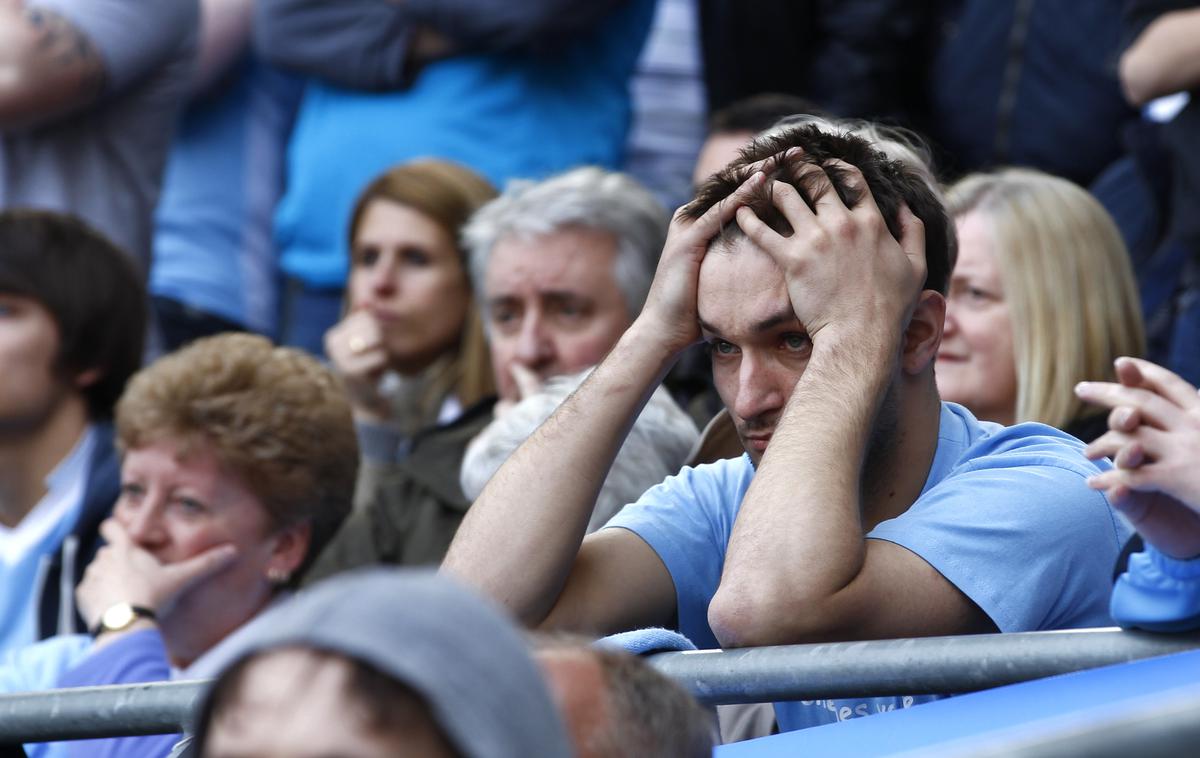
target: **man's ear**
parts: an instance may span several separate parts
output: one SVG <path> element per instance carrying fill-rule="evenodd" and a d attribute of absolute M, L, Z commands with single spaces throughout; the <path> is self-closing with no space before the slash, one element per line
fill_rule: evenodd
<path fill-rule="evenodd" d="M 935 290 L 923 290 L 920 295 L 915 310 L 905 331 L 901 365 L 903 371 L 908 374 L 915 375 L 925 370 L 936 358 L 942 336 L 946 309 L 946 301 L 944 296 Z"/>

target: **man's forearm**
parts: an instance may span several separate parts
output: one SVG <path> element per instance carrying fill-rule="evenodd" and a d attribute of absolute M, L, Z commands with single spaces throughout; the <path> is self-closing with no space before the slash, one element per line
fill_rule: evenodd
<path fill-rule="evenodd" d="M 1120 77 L 1127 99 L 1135 105 L 1141 105 L 1157 97 L 1200 87 L 1200 9 L 1188 9 L 1164 14 L 1149 25 L 1122 57 L 1120 63 Z"/>
<path fill-rule="evenodd" d="M 500 601 L 527 624 L 534 625 L 546 617 L 562 589 L 578 551 L 601 486 L 634 420 L 677 356 L 636 322 L 585 382 L 558 409 L 498 470 L 467 514 L 447 554 L 442 567 Z"/>
<path fill-rule="evenodd" d="M 410 37 L 415 28 L 405 4 L 380 0 L 259 0 L 254 5 L 253 35 L 255 49 L 264 59 L 275 65 L 324 80 L 340 87 L 368 90 L 387 90 L 407 87 L 409 77 Z"/>
<path fill-rule="evenodd" d="M 795 642 L 823 626 L 821 604 L 851 583 L 862 568 L 865 556 L 862 522 L 862 472 L 875 420 L 897 362 L 891 335 L 826 335 L 815 346 L 809 363 L 784 410 L 760 466 L 742 504 L 733 529 L 720 586 L 710 610 L 710 623 L 724 645 L 764 644 Z"/>

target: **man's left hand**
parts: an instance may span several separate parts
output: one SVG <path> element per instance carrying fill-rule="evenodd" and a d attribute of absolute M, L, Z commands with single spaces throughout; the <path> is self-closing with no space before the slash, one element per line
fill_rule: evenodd
<path fill-rule="evenodd" d="M 793 186 L 779 181 L 771 183 L 772 200 L 794 230 L 787 238 L 768 227 L 747 206 L 737 209 L 737 223 L 754 243 L 771 255 L 785 273 L 790 299 L 797 316 L 815 344 L 826 329 L 833 327 L 835 331 L 852 330 L 859 334 L 878 334 L 893 343 L 909 318 L 926 275 L 924 224 L 905 207 L 901 207 L 902 240 L 898 242 L 889 231 L 860 170 L 844 161 L 831 162 L 846 175 L 850 185 L 862 193 L 860 201 L 849 209 L 828 182 L 811 209 Z M 819 166 L 810 166 L 807 171 L 824 173 Z"/>

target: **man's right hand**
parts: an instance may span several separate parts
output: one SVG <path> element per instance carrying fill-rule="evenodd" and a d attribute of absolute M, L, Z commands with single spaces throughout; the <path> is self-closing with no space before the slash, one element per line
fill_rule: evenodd
<path fill-rule="evenodd" d="M 854 207 L 848 209 L 831 186 L 814 199 L 815 209 L 810 209 L 793 185 L 773 181 L 771 189 L 773 202 L 794 230 L 786 237 L 773 231 L 748 208 L 737 210 L 738 224 L 755 243 L 770 255 L 784 272 L 795 313 L 815 344 L 827 327 L 856 329 L 856 336 L 873 335 L 891 346 L 906 326 L 926 275 L 924 225 L 906 206 L 900 209 L 903 238 L 899 241 L 893 238 L 859 168 L 842 161 L 832 162 L 846 174 L 846 181 L 863 195 Z M 807 170 L 818 176 L 823 169 L 812 165 Z"/>
<path fill-rule="evenodd" d="M 1112 408 L 1109 417 L 1110 430 L 1086 448 L 1089 458 L 1111 457 L 1115 468 L 1092 477 L 1088 485 L 1105 491 L 1110 502 L 1126 516 L 1145 540 L 1167 554 L 1181 559 L 1200 555 L 1200 477 L 1195 466 L 1200 457 L 1200 394 L 1188 382 L 1168 370 L 1142 359 L 1120 358 L 1115 366 L 1119 383 L 1089 382 L 1079 384 L 1075 391 L 1082 400 Z"/>
<path fill-rule="evenodd" d="M 326 332 L 325 349 L 335 371 L 341 379 L 357 418 L 368 421 L 385 422 L 391 417 L 390 403 L 379 391 L 379 383 L 388 365 L 388 358 L 381 328 L 374 316 L 368 310 L 359 310 L 349 314 Z"/>
<path fill-rule="evenodd" d="M 700 266 L 711 242 L 734 217 L 736 212 L 763 184 L 765 177 L 762 171 L 754 170 L 737 191 L 694 220 L 685 217 L 680 209 L 674 215 L 652 284 L 642 311 L 634 325 L 646 335 L 661 341 L 662 346 L 673 355 L 698 342 L 700 337 L 697 309 L 697 294 Z"/>

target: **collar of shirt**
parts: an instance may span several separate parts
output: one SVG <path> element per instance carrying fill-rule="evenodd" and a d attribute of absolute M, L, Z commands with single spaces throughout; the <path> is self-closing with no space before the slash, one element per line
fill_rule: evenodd
<path fill-rule="evenodd" d="M 95 445 L 95 429 L 89 425 L 71 451 L 50 473 L 45 480 L 47 492 L 19 524 L 13 528 L 0 527 L 0 560 L 10 565 L 20 561 L 40 544 L 54 531 L 63 534 L 74 526 L 85 490 L 88 467 Z"/>

